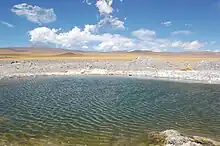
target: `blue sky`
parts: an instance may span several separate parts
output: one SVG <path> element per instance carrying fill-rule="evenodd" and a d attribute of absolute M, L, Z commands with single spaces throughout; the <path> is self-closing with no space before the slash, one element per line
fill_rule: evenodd
<path fill-rule="evenodd" d="M 220 32 L 219 28 L 220 24 L 220 0 L 129 0 L 61 0 L 7 0 L 1 0 L 0 5 L 0 47 L 17 46 L 46 45 L 71 49 L 93 50 L 100 51 L 141 50 L 166 51 L 192 51 L 207 50 L 216 51 L 220 50 L 219 37 Z"/>

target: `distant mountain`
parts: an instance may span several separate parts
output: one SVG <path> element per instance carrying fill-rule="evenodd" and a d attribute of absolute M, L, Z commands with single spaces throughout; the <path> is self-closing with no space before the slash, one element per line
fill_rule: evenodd
<path fill-rule="evenodd" d="M 2 50 L 3 49 L 6 51 L 7 50 L 15 52 L 66 52 L 66 50 L 57 48 L 43 47 L 9 47 L 7 48 L 0 48 L 1 52 Z"/>
<path fill-rule="evenodd" d="M 220 56 L 220 52 L 203 51 L 194 51 L 196 52 L 191 51 L 177 52 L 156 52 L 150 51 L 146 50 L 148 51 L 140 50 L 135 50 L 133 51 L 128 52 L 130 53 L 145 54 L 145 55 L 149 54 L 150 55 L 187 55 L 192 56 L 190 55 L 195 56 Z"/>
<path fill-rule="evenodd" d="M 77 54 L 84 53 L 100 53 L 100 52 L 94 51 L 88 51 L 74 50 L 70 50 L 61 48 L 57 48 L 41 46 L 32 46 L 28 47 L 14 47 L 0 48 L 0 54 L 14 54 L 33 53 L 39 53 L 58 54 L 66 54 L 63 56 L 73 56 Z M 220 52 L 201 51 L 193 52 L 187 51 L 189 52 L 155 52 L 147 50 L 134 50 L 132 51 L 120 51 L 108 52 L 111 53 L 131 53 L 147 55 L 179 55 L 200 56 L 215 56 L 213 57 L 219 56 L 220 58 Z M 107 52 L 102 52 L 103 53 L 109 53 Z"/>
<path fill-rule="evenodd" d="M 71 53 L 79 53 L 83 51 L 75 50 L 71 50 L 60 48 L 45 47 L 39 46 L 41 47 L 35 46 L 33 47 L 14 47 L 0 48 L 0 52 L 1 54 L 16 53 L 49 53 L 56 54 Z"/>
<path fill-rule="evenodd" d="M 154 51 L 146 50 L 132 50 L 134 51 L 130 51 L 130 53 L 150 53 Z"/>

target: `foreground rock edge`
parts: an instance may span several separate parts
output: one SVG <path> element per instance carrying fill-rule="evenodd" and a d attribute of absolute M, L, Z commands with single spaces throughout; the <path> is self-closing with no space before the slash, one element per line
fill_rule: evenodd
<path fill-rule="evenodd" d="M 165 130 L 167 131 L 160 132 L 159 135 L 162 135 L 160 136 L 165 137 L 165 141 L 164 145 L 167 146 L 220 146 L 220 142 L 215 141 L 204 137 L 194 136 L 189 137 L 184 135 L 183 135 L 177 131 L 175 130 Z"/>
<path fill-rule="evenodd" d="M 167 131 L 159 132 L 152 132 L 148 134 L 143 136 L 140 140 L 136 141 L 129 141 L 131 140 L 124 138 L 126 137 L 121 137 L 115 141 L 105 145 L 114 146 L 220 146 L 220 142 L 215 141 L 208 138 L 196 136 L 186 136 L 175 130 L 165 130 Z M 58 139 L 49 138 L 47 139 L 43 138 L 37 139 L 39 138 L 21 138 L 9 139 L 5 141 L 1 141 L 2 139 L 0 138 L 0 145 L 7 146 L 24 146 L 22 145 L 30 146 L 28 145 L 35 146 L 40 146 L 38 145 L 45 146 L 64 146 L 68 145 L 75 146 L 88 146 L 91 144 L 72 144 L 75 142 L 73 142 L 69 139 L 63 139 L 63 141 Z M 94 145 L 93 143 L 92 146 Z"/>

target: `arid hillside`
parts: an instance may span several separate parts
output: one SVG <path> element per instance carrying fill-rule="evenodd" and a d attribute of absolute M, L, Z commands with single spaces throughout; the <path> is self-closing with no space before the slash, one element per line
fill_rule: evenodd
<path fill-rule="evenodd" d="M 137 51 L 127 52 L 123 51 L 119 52 L 90 52 L 74 50 L 70 50 L 57 48 L 41 47 L 15 47 L 13 48 L 0 48 L 0 60 L 67 60 L 71 59 L 76 60 L 132 60 L 138 57 L 139 56 L 148 56 L 162 59 L 169 60 L 187 61 L 187 60 L 191 61 L 196 60 L 194 61 L 203 60 L 220 60 L 220 53 L 212 52 L 159 52 L 143 51 L 135 50 Z"/>

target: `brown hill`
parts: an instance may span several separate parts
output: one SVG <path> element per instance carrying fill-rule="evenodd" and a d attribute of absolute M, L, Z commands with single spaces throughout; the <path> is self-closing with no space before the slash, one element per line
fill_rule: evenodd
<path fill-rule="evenodd" d="M 6 48 L 0 48 L 0 53 L 4 53 L 2 52 L 7 53 L 5 52 L 14 53 L 63 53 L 68 52 L 71 50 L 67 50 L 58 48 L 42 47 L 10 47 Z"/>
<path fill-rule="evenodd" d="M 136 58 L 138 56 L 148 56 L 169 60 L 200 60 L 209 59 L 220 60 L 220 52 L 157 52 L 147 51 L 137 50 L 129 52 L 125 51 L 111 52 L 105 52 L 87 51 L 73 50 L 69 50 L 60 48 L 56 48 L 37 46 L 33 46 L 35 47 L 16 47 L 0 48 L 0 58 L 1 60 L 6 59 L 17 59 L 21 60 L 26 59 L 46 59 L 50 60 L 57 59 L 80 59 L 87 60 L 85 59 L 102 60 L 114 59 L 119 60 L 132 60 Z"/>
<path fill-rule="evenodd" d="M 65 53 L 56 55 L 56 57 L 78 57 L 83 56 L 83 55 L 79 53 L 75 53 L 69 52 L 67 53 Z"/>

